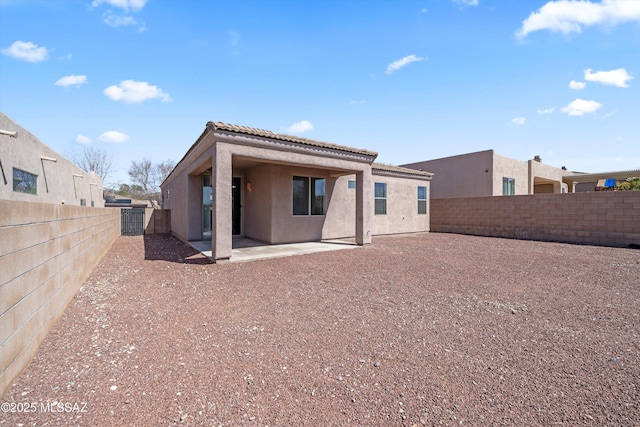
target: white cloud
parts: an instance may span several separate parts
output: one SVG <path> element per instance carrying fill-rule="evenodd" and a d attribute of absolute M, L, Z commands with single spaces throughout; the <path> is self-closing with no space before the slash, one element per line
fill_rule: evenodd
<path fill-rule="evenodd" d="M 576 90 L 581 90 L 585 88 L 586 84 L 586 83 L 573 80 L 571 80 L 569 84 L 569 88 Z"/>
<path fill-rule="evenodd" d="M 479 2 L 479 0 L 451 0 L 455 3 L 459 4 L 463 6 L 478 6 Z"/>
<path fill-rule="evenodd" d="M 161 89 L 154 85 L 150 85 L 146 82 L 140 82 L 132 80 L 123 80 L 118 86 L 114 85 L 110 86 L 104 90 L 104 94 L 111 99 L 115 101 L 119 101 L 121 100 L 128 103 L 141 103 L 147 100 L 157 98 L 162 100 L 162 102 L 168 102 L 172 101 L 169 95 L 165 93 Z"/>
<path fill-rule="evenodd" d="M 128 12 L 130 10 L 134 11 L 138 11 L 142 10 L 147 2 L 147 0 L 93 0 L 91 6 L 96 7 L 102 4 L 107 4 L 113 7 L 120 8 Z"/>
<path fill-rule="evenodd" d="M 293 124 L 287 128 L 286 129 L 287 132 L 294 133 L 302 133 L 307 132 L 313 129 L 314 125 L 310 122 L 306 120 L 301 121 Z"/>
<path fill-rule="evenodd" d="M 2 53 L 12 57 L 34 63 L 43 61 L 48 58 L 48 51 L 46 47 L 40 47 L 32 42 L 15 41 L 10 47 L 2 50 Z"/>
<path fill-rule="evenodd" d="M 405 66 L 413 62 L 423 61 L 425 58 L 417 56 L 413 54 L 404 57 L 389 64 L 386 70 L 385 74 L 391 74 L 396 71 Z"/>
<path fill-rule="evenodd" d="M 633 79 L 623 67 L 618 69 L 609 71 L 598 71 L 594 73 L 590 72 L 593 70 L 589 69 L 584 71 L 584 76 L 585 80 L 590 81 L 601 83 L 605 85 L 611 85 L 619 87 L 624 88 L 628 87 L 627 81 Z"/>
<path fill-rule="evenodd" d="M 133 26 L 138 24 L 137 20 L 130 16 L 118 16 L 108 12 L 105 15 L 104 22 L 108 25 L 112 27 Z"/>
<path fill-rule="evenodd" d="M 81 75 L 77 76 L 72 74 L 73 75 L 66 76 L 59 79 L 53 85 L 67 87 L 75 85 L 80 85 L 86 83 L 87 79 L 86 75 Z"/>
<path fill-rule="evenodd" d="M 428 12 L 428 8 L 424 7 L 425 8 L 420 9 L 420 13 L 423 14 L 427 13 Z"/>
<path fill-rule="evenodd" d="M 595 3 L 588 0 L 584 1 L 557 0 L 548 2 L 522 22 L 522 27 L 517 31 L 516 36 L 522 38 L 535 31 L 546 30 L 568 34 L 573 32 L 581 33 L 583 27 L 594 25 L 607 25 L 611 26 L 630 21 L 640 21 L 640 2 L 635 0 L 603 0 L 599 3 Z"/>
<path fill-rule="evenodd" d="M 603 105 L 593 100 L 588 100 L 576 99 L 570 103 L 565 107 L 560 110 L 572 116 L 581 116 L 588 113 L 592 113 L 596 111 Z"/>
<path fill-rule="evenodd" d="M 121 143 L 125 142 L 131 138 L 127 135 L 123 133 L 116 131 L 107 131 L 100 135 L 99 139 L 104 142 Z"/>
<path fill-rule="evenodd" d="M 511 120 L 514 125 L 524 125 L 526 121 L 526 118 L 524 117 L 516 117 L 518 118 L 514 118 Z"/>
<path fill-rule="evenodd" d="M 546 115 L 553 114 L 555 110 L 555 107 L 550 107 L 552 108 L 542 109 L 537 110 L 537 113 L 541 115 Z"/>
<path fill-rule="evenodd" d="M 92 140 L 88 137 L 80 134 L 76 137 L 76 141 L 79 143 L 84 144 L 88 144 L 92 142 Z"/>

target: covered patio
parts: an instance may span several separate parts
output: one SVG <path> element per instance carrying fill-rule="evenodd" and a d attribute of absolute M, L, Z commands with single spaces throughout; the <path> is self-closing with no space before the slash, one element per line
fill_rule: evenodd
<path fill-rule="evenodd" d="M 270 244 L 239 236 L 235 236 L 232 240 L 232 254 L 229 262 L 244 262 L 276 258 L 321 252 L 360 248 L 353 239 L 330 240 L 313 242 L 290 243 L 286 244 Z M 189 244 L 212 261 L 212 251 L 211 240 L 202 240 L 200 241 L 190 241 Z"/>

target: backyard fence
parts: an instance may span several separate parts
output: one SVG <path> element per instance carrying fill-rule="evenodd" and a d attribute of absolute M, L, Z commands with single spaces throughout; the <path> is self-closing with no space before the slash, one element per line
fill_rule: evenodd
<path fill-rule="evenodd" d="M 463 198 L 431 199 L 431 231 L 522 239 L 624 247 L 640 245 L 640 191 L 621 191 L 617 192 L 599 192 Z"/>

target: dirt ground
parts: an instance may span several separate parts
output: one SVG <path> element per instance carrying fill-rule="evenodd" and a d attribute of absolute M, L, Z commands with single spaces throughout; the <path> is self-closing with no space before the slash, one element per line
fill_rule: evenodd
<path fill-rule="evenodd" d="M 167 426 L 171 425 L 220 426 L 362 425 L 639 426 L 640 417 L 640 250 L 609 248 L 432 233 L 376 238 L 369 247 L 245 263 L 214 265 L 177 240 L 165 235 L 119 238 L 72 302 L 29 366 L 2 399 L 3 412 L 7 403 L 33 404 L 34 412 L 0 413 L 0 425 Z"/>

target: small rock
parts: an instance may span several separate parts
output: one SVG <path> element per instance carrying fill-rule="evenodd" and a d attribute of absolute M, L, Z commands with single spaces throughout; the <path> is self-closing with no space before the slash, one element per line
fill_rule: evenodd
<path fill-rule="evenodd" d="M 618 361 L 617 357 L 612 357 L 610 360 L 611 363 L 616 363 Z"/>
<path fill-rule="evenodd" d="M 377 360 L 374 364 L 374 367 L 378 367 L 380 366 L 380 362 L 378 361 Z"/>
<path fill-rule="evenodd" d="M 112 385 L 110 388 L 111 391 L 115 391 L 117 388 L 117 386 L 116 385 Z"/>

